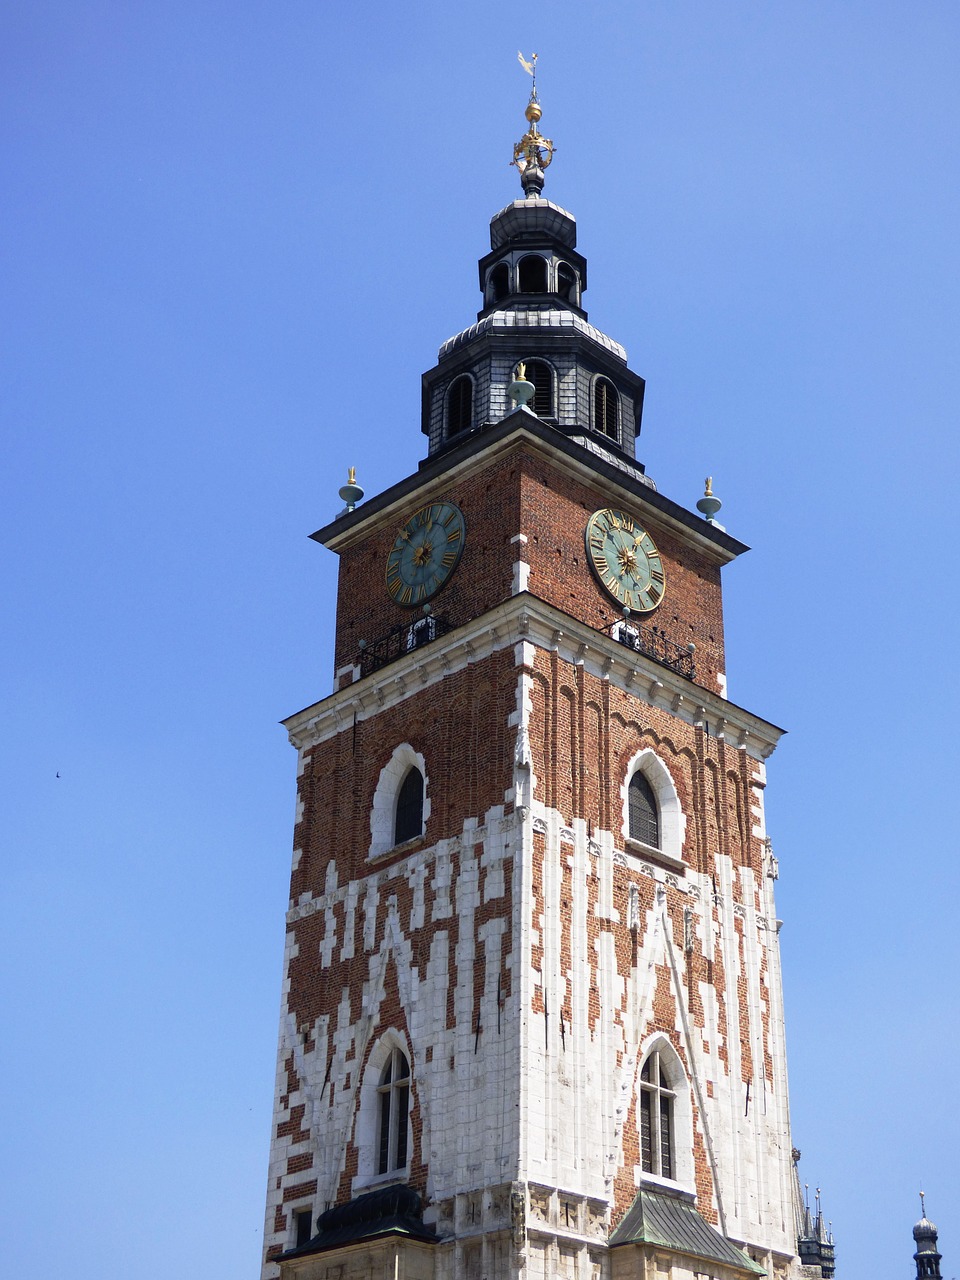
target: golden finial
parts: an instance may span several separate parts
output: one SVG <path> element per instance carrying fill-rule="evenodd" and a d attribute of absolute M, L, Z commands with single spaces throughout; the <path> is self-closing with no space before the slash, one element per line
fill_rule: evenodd
<path fill-rule="evenodd" d="M 697 508 L 707 521 L 720 529 L 724 528 L 715 519 L 723 503 L 713 494 L 712 485 L 712 477 L 708 476 L 705 481 L 705 490 L 704 495 L 696 504 Z"/>
<path fill-rule="evenodd" d="M 526 370 L 524 362 L 519 362 L 516 368 L 515 375 L 516 381 L 522 381 L 526 379 Z"/>
<path fill-rule="evenodd" d="M 356 483 L 356 468 L 351 466 L 348 470 L 348 483 L 352 485 Z"/>
<path fill-rule="evenodd" d="M 705 481 L 705 488 L 704 497 L 713 497 L 712 488 L 712 477 L 708 476 Z"/>
<path fill-rule="evenodd" d="M 525 112 L 530 127 L 519 142 L 515 144 L 512 164 L 518 168 L 526 198 L 540 198 L 544 183 L 544 170 L 551 163 L 555 149 L 552 141 L 540 135 L 537 125 L 542 116 L 536 85 L 536 67 L 538 55 L 533 53 L 529 62 L 522 53 L 518 51 L 518 59 L 522 67 L 533 79 L 530 96 Z"/>

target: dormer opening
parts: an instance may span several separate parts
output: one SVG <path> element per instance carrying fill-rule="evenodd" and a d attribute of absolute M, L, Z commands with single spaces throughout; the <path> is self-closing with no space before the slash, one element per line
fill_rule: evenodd
<path fill-rule="evenodd" d="M 493 267 L 488 276 L 488 293 L 489 301 L 495 303 L 500 301 L 508 295 L 510 290 L 510 270 L 507 262 L 501 261 Z"/>
<path fill-rule="evenodd" d="M 554 390 L 554 373 L 552 367 L 545 361 L 534 359 L 524 361 L 526 379 L 534 385 L 535 393 L 528 406 L 539 418 L 552 418 L 556 416 Z"/>
<path fill-rule="evenodd" d="M 619 439 L 620 402 L 618 392 L 610 380 L 602 376 L 596 378 L 594 386 L 594 430 L 616 441 Z"/>
<path fill-rule="evenodd" d="M 473 424 L 473 379 L 465 374 L 454 379 L 447 392 L 446 418 L 446 435 L 450 437 L 470 429 Z"/>
<path fill-rule="evenodd" d="M 557 267 L 557 293 L 561 299 L 574 305 L 579 305 L 579 283 L 577 274 L 571 266 L 564 262 L 560 262 Z"/>
<path fill-rule="evenodd" d="M 521 293 L 543 294 L 547 292 L 547 261 L 539 255 L 530 254 L 523 257 L 518 264 L 518 288 Z"/>

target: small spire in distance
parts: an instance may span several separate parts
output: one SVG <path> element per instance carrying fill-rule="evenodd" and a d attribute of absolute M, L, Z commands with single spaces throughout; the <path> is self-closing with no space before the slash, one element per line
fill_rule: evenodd
<path fill-rule="evenodd" d="M 530 96 L 525 114 L 530 128 L 515 145 L 512 163 L 518 168 L 525 196 L 530 200 L 541 197 L 544 183 L 544 171 L 551 163 L 555 149 L 552 140 L 543 137 L 539 132 L 537 126 L 542 116 L 536 85 L 536 67 L 538 56 L 535 52 L 529 61 L 523 57 L 522 52 L 518 52 L 518 59 L 522 67 L 533 79 Z"/>

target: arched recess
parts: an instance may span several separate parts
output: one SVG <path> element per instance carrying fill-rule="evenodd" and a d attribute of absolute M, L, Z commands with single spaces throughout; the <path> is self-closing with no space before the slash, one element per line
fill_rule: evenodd
<path fill-rule="evenodd" d="M 620 400 L 618 392 L 610 380 L 602 376 L 597 376 L 594 381 L 593 402 L 593 424 L 594 430 L 618 442 L 620 434 Z"/>
<path fill-rule="evenodd" d="M 423 779 L 421 835 L 425 832 L 430 812 L 429 783 L 424 757 L 408 743 L 403 743 L 395 748 L 389 761 L 381 771 L 374 793 L 370 817 L 371 842 L 368 857 L 376 857 L 394 848 L 396 844 L 397 805 L 404 783 L 412 769 L 418 770 Z"/>
<path fill-rule="evenodd" d="M 526 379 L 534 385 L 535 393 L 528 407 L 540 418 L 552 418 L 556 416 L 555 405 L 555 379 L 553 367 L 544 360 L 532 358 L 524 361 Z"/>
<path fill-rule="evenodd" d="M 661 1033 L 653 1033 L 643 1044 L 636 1075 L 636 1116 L 641 1155 L 641 1176 L 644 1181 L 664 1183 L 691 1191 L 695 1189 L 695 1170 L 693 1144 L 693 1108 L 690 1085 L 680 1057 L 668 1038 Z M 657 1128 L 644 1141 L 644 1094 L 656 1102 L 649 1108 L 648 1116 Z M 661 1172 L 662 1162 L 658 1157 L 657 1147 L 663 1148 L 665 1139 L 669 1139 L 670 1173 Z M 669 1123 L 665 1126 L 657 1115 L 657 1102 L 669 1104 Z M 643 1075 L 654 1077 L 659 1070 L 660 1079 L 657 1083 Z"/>
<path fill-rule="evenodd" d="M 448 389 L 446 399 L 446 435 L 450 437 L 470 429 L 473 423 L 474 386 L 472 376 L 463 374 L 453 380 Z"/>
<path fill-rule="evenodd" d="M 634 755 L 629 762 L 621 789 L 622 809 L 622 834 L 626 844 L 655 848 L 668 857 L 680 861 L 682 857 L 686 821 L 672 775 L 660 756 L 651 748 L 643 748 Z M 641 773 L 652 791 L 658 809 L 659 846 L 649 846 L 630 837 L 630 783 L 636 773 Z"/>
<path fill-rule="evenodd" d="M 407 1177 L 412 1159 L 413 1130 L 410 1121 L 413 1098 L 413 1062 L 409 1046 L 403 1032 L 391 1027 L 383 1034 L 370 1051 L 360 1086 L 353 1142 L 357 1151 L 357 1174 L 355 1189 L 371 1183 L 402 1180 Z"/>
<path fill-rule="evenodd" d="M 568 264 L 564 262 L 559 262 L 556 269 L 557 283 L 556 292 L 563 300 L 574 305 L 579 305 L 580 298 L 579 285 L 579 279 L 575 270 Z"/>
<path fill-rule="evenodd" d="M 507 262 L 501 261 L 492 268 L 488 275 L 487 302 L 495 303 L 505 298 L 510 293 L 510 269 Z"/>
<path fill-rule="evenodd" d="M 542 256 L 535 254 L 529 254 L 520 259 L 518 266 L 518 289 L 519 293 L 543 294 L 547 293 L 547 261 Z"/>

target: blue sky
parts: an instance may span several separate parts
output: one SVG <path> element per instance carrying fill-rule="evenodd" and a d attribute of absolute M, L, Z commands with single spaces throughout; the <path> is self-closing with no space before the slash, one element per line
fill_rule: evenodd
<path fill-rule="evenodd" d="M 480 306 L 475 272 L 491 215 L 520 191 L 509 160 L 529 86 L 515 52 L 539 52 L 543 130 L 559 147 L 545 193 L 576 214 L 590 269 L 590 320 L 624 344 L 648 387 L 639 453 L 664 493 L 691 506 L 711 473 L 728 529 L 755 549 L 725 572 L 730 697 L 791 731 L 769 764 L 768 821 L 778 859 L 794 1138 L 837 1231 L 841 1280 L 909 1273 L 921 1182 L 951 1277 L 960 1263 L 957 978 L 957 569 L 960 227 L 960 9 L 946 1 L 553 3 L 524 12 L 513 4 L 141 3 L 32 1 L 3 15 L 2 159 L 7 191 L 4 255 L 2 574 L 4 1028 L 4 1236 L 11 1275 L 37 1267 L 88 1276 L 255 1275 L 260 1251 L 296 761 L 277 720 L 330 691 L 335 559 L 305 536 L 334 515 L 349 464 L 370 494 L 414 470 L 422 455 L 419 375 Z"/>

